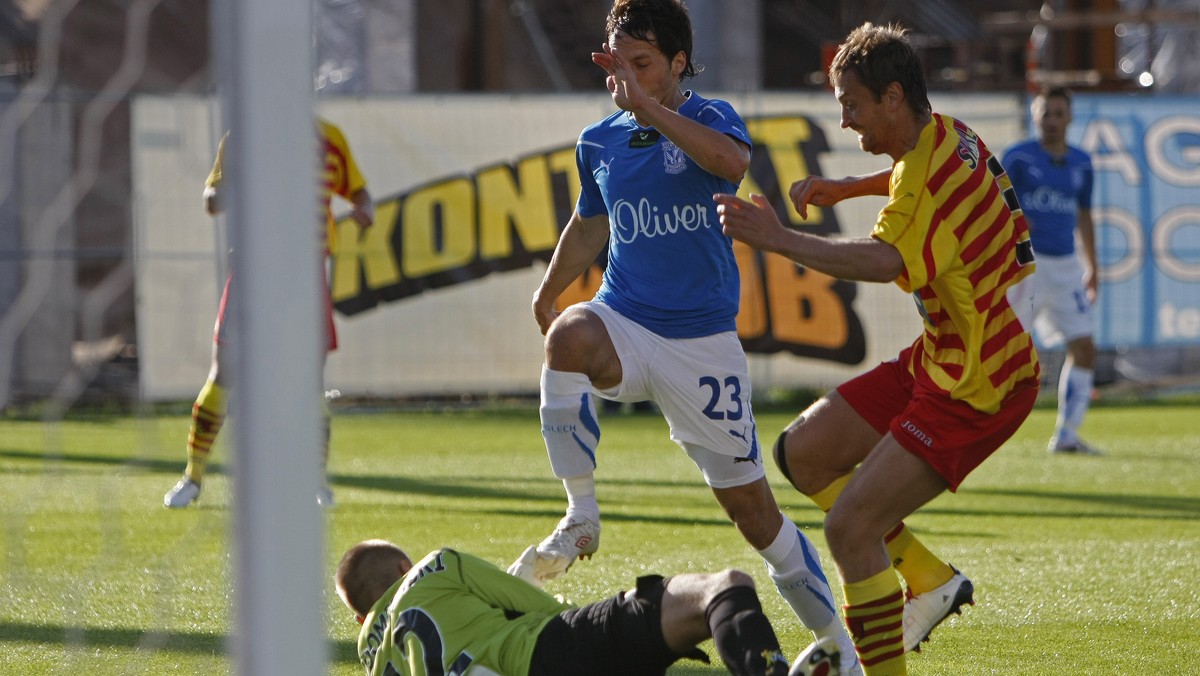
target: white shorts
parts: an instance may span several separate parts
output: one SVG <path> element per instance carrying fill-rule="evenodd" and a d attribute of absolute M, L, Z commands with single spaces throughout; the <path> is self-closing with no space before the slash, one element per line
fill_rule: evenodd
<path fill-rule="evenodd" d="M 1034 331 L 1042 345 L 1051 347 L 1093 334 L 1093 317 L 1092 310 L 1083 281 L 1084 268 L 1076 255 L 1054 256 L 1038 255 L 1036 273 L 1032 276 L 1033 284 Z"/>
<path fill-rule="evenodd" d="M 745 353 L 735 332 L 731 331 L 698 338 L 684 339 L 663 338 L 600 302 L 589 302 L 584 305 L 604 322 L 622 367 L 623 381 L 613 388 L 594 391 L 601 397 L 616 401 L 639 401 L 649 399 L 657 404 L 669 425 L 671 439 L 684 449 L 701 470 L 708 485 L 714 488 L 740 486 L 764 477 L 763 457 L 751 407 L 751 387 Z"/>

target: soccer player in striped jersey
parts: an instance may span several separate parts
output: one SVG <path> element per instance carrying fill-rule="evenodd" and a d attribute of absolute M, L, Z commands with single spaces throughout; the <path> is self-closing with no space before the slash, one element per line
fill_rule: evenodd
<path fill-rule="evenodd" d="M 1035 269 L 1028 228 L 1003 167 L 979 136 L 961 121 L 931 111 L 920 59 L 900 27 L 865 24 L 854 30 L 837 51 L 829 75 L 841 108 L 841 126 L 857 133 L 863 151 L 892 158 L 892 166 L 869 175 L 839 179 L 809 177 L 793 185 L 788 194 L 799 213 L 806 216 L 810 205 L 828 207 L 845 198 L 877 194 L 888 198 L 868 238 L 829 239 L 785 228 L 766 199 L 755 194 L 749 203 L 732 195 L 716 196 L 724 233 L 761 249 L 782 254 L 811 269 L 842 279 L 893 283 L 912 295 L 925 326 L 921 335 L 894 359 L 844 383 L 802 413 L 780 436 L 775 447 L 776 461 L 791 483 L 826 512 L 826 538 L 840 574 L 847 605 L 844 612 L 866 674 L 905 674 L 905 651 L 917 649 L 935 625 L 972 600 L 972 582 L 923 546 L 904 524 L 904 519 L 947 489 L 954 492 L 964 478 L 1017 430 L 1032 408 L 1038 391 L 1039 363 L 1027 326 L 1033 310 L 1027 284 Z M 896 573 L 907 583 L 907 601 Z"/>
<path fill-rule="evenodd" d="M 1071 92 L 1056 86 L 1040 92 L 1031 103 L 1031 115 L 1038 137 L 1021 142 L 1008 149 L 1002 158 L 1030 226 L 1033 249 L 1038 259 L 1038 274 L 1034 277 L 1035 331 L 1045 346 L 1056 346 L 1065 341 L 1067 353 L 1058 380 L 1058 418 L 1047 449 L 1052 453 L 1098 455 L 1102 452 L 1083 441 L 1077 432 L 1090 404 L 1093 387 L 1096 349 L 1093 339 L 1093 307 L 1098 291 L 1098 270 L 1092 212 L 1093 167 L 1087 151 L 1067 144 L 1066 133 L 1071 120 Z"/>
<path fill-rule="evenodd" d="M 229 307 L 232 272 L 227 278 L 219 306 L 214 333 L 211 365 L 208 377 L 193 405 L 192 420 L 187 443 L 187 463 L 183 476 L 164 496 L 164 506 L 168 508 L 184 508 L 198 499 L 211 449 L 223 424 L 227 409 L 228 377 L 227 350 L 220 349 L 233 338 L 227 319 L 233 316 Z M 318 153 L 317 240 L 327 255 L 336 240 L 333 236 L 334 222 L 331 206 L 333 196 L 337 195 L 351 204 L 350 216 L 362 227 L 368 227 L 373 223 L 374 211 L 370 194 L 345 137 L 337 126 L 318 117 L 315 137 Z M 203 199 L 205 209 L 211 216 L 222 212 L 223 156 L 229 137 L 228 133 L 220 140 L 213 167 L 206 181 Z M 327 286 L 324 297 L 328 352 L 337 348 L 332 305 Z M 317 499 L 322 506 L 332 506 L 332 492 L 326 480 L 318 490 Z M 323 466 L 327 460 L 329 429 L 328 411 L 324 411 L 325 438 L 322 457 Z"/>

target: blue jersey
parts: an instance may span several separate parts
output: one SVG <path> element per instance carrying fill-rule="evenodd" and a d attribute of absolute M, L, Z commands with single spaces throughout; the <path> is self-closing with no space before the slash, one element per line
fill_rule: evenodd
<path fill-rule="evenodd" d="M 665 338 L 694 338 L 736 329 L 740 282 L 731 239 L 723 235 L 712 197 L 716 193 L 735 193 L 738 185 L 707 172 L 655 129 L 638 126 L 631 113 L 622 110 L 582 130 L 576 152 L 582 190 L 576 207 L 581 218 L 607 214 L 609 221 L 608 263 L 596 298 L 621 314 Z M 744 122 L 727 102 L 707 99 L 689 91 L 678 113 L 750 146 L 750 140 Z"/>
<path fill-rule="evenodd" d="M 1002 162 L 1010 178 L 1025 216 L 1029 223 L 1032 246 L 1036 253 L 1052 256 L 1071 255 L 1075 249 L 1075 230 L 1079 210 L 1089 210 L 1092 204 L 1093 170 L 1089 155 L 1081 149 L 1069 146 L 1064 158 L 1053 157 L 1034 139 L 1015 144 L 1006 152 Z"/>

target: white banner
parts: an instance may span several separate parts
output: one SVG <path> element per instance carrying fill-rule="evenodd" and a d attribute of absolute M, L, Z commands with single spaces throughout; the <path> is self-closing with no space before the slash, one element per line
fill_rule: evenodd
<path fill-rule="evenodd" d="M 542 340 L 530 311 L 530 300 L 575 196 L 573 145 L 582 127 L 612 112 L 611 99 L 603 95 L 441 96 L 321 101 L 317 112 L 342 127 L 377 205 L 376 225 L 360 235 L 350 224 L 339 224 L 339 255 L 332 265 L 340 347 L 328 361 L 326 383 L 348 395 L 383 396 L 536 392 L 542 358 Z M 187 399 L 202 385 L 210 357 L 213 323 L 225 268 L 223 222 L 203 214 L 200 197 L 221 130 L 213 118 L 214 102 L 193 98 L 144 97 L 135 102 L 133 116 L 139 348 L 142 395 L 149 400 Z M 738 331 L 751 354 L 751 374 L 761 395 L 769 388 L 828 387 L 893 355 L 915 338 L 922 325 L 910 298 L 891 285 L 842 283 L 799 271 L 784 260 L 739 249 L 744 290 Z M 840 129 L 837 102 L 828 94 L 724 95 L 747 121 L 756 145 L 751 175 L 741 188 L 770 195 L 796 226 L 831 234 L 866 235 L 884 199 L 854 199 L 804 223 L 782 198 L 791 182 L 811 173 L 839 176 L 874 171 L 890 161 L 861 152 L 855 134 Z M 967 121 L 996 153 L 1020 138 L 1024 104 L 1017 96 L 934 97 L 934 108 Z M 574 293 L 585 297 L 590 286 L 584 282 Z"/>

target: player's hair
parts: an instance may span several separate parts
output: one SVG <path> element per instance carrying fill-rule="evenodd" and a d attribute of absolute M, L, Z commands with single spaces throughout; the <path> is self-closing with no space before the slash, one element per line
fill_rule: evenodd
<path fill-rule="evenodd" d="M 352 547 L 342 556 L 335 573 L 335 586 L 343 602 L 360 617 L 365 617 L 374 605 L 395 582 L 401 578 L 400 565 L 411 561 L 399 547 L 388 541 L 375 539 L 364 541 Z"/>
<path fill-rule="evenodd" d="M 907 37 L 908 30 L 896 24 L 881 26 L 867 22 L 853 30 L 839 48 L 830 66 L 829 75 L 831 80 L 851 70 L 866 88 L 873 93 L 876 101 L 880 100 L 885 89 L 892 82 L 898 83 L 905 94 L 909 107 L 920 116 L 931 112 L 923 69 L 919 56 Z"/>
<path fill-rule="evenodd" d="M 1046 100 L 1057 97 L 1063 99 L 1067 104 L 1068 109 L 1071 108 L 1073 93 L 1068 87 L 1057 86 L 1045 86 L 1038 93 L 1037 97 Z"/>
<path fill-rule="evenodd" d="M 682 0 L 615 0 L 606 21 L 607 36 L 620 31 L 635 39 L 649 42 L 657 47 L 669 60 L 682 51 L 686 59 L 686 65 L 681 74 L 681 80 L 696 76 L 702 69 L 692 62 L 693 36 L 692 27 L 688 11 Z"/>

